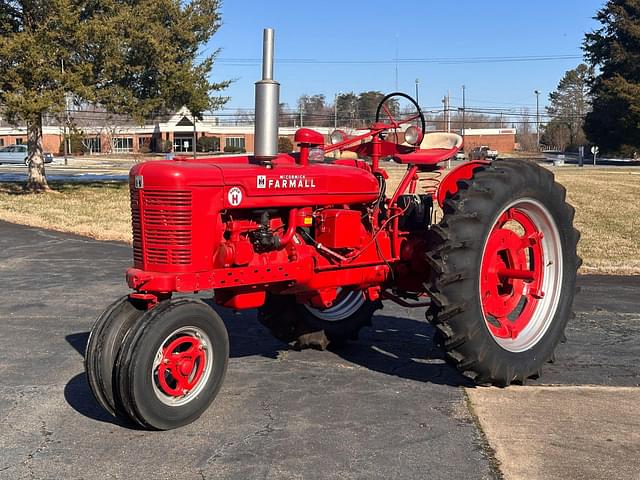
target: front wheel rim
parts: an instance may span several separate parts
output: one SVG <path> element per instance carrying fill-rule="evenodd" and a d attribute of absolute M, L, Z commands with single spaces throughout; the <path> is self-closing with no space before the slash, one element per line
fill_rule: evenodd
<path fill-rule="evenodd" d="M 544 336 L 552 322 L 558 306 L 561 290 L 563 271 L 561 239 L 555 220 L 547 208 L 539 201 L 529 198 L 521 198 L 504 207 L 490 229 L 483 251 L 480 273 L 480 295 L 482 311 L 487 329 L 495 341 L 505 350 L 516 353 L 528 350 L 536 345 Z"/>
<path fill-rule="evenodd" d="M 208 382 L 213 369 L 213 358 L 212 343 L 208 335 L 201 328 L 189 326 L 178 329 L 165 338 L 156 352 L 151 372 L 151 379 L 155 395 L 163 404 L 174 407 L 182 406 L 190 402 L 200 394 Z"/>
<path fill-rule="evenodd" d="M 340 321 L 345 319 L 356 313 L 366 301 L 364 293 L 358 290 L 352 290 L 338 289 L 337 297 L 334 303 L 331 307 L 324 309 L 317 309 L 305 303 L 304 307 L 317 318 L 321 320 L 332 322 Z"/>

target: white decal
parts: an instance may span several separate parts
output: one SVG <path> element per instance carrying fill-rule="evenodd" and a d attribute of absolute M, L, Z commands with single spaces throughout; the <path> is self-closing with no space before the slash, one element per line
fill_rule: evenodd
<path fill-rule="evenodd" d="M 258 175 L 257 178 L 257 188 L 262 189 L 266 188 L 266 176 L 264 175 Z"/>
<path fill-rule="evenodd" d="M 304 189 L 316 188 L 315 182 L 315 178 L 306 178 L 305 175 L 281 175 L 277 178 L 269 178 L 267 181 L 267 188 L 272 189 L 295 189 L 306 188 Z"/>
<path fill-rule="evenodd" d="M 235 206 L 239 206 L 242 201 L 242 193 L 241 189 L 237 187 L 234 187 L 229 190 L 228 195 L 228 201 L 230 205 Z"/>
<path fill-rule="evenodd" d="M 144 185 L 144 183 L 143 176 L 135 176 L 135 181 L 134 179 L 135 187 L 135 188 L 140 189 L 142 189 Z"/>

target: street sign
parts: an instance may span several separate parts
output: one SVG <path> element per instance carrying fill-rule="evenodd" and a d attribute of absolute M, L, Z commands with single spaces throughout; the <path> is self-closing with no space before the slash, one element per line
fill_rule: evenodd
<path fill-rule="evenodd" d="M 593 164 L 595 167 L 596 163 L 596 159 L 599 152 L 599 147 L 597 146 L 592 146 L 591 151 L 591 152 L 593 155 Z"/>

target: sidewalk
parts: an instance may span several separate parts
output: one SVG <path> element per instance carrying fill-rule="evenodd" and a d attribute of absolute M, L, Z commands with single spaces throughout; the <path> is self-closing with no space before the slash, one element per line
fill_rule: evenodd
<path fill-rule="evenodd" d="M 576 318 L 570 321 L 567 331 L 568 342 L 559 347 L 554 364 L 547 365 L 541 378 L 525 387 L 467 389 L 469 399 L 506 480 L 596 479 L 639 480 L 640 474 L 640 277 L 591 276 L 579 278 L 582 289 L 575 302 Z"/>

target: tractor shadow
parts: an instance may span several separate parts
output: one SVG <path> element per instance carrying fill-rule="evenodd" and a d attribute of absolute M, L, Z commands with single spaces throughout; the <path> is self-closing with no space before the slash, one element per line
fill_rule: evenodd
<path fill-rule="evenodd" d="M 85 373 L 83 372 L 70 379 L 65 386 L 64 391 L 64 397 L 69 406 L 82 415 L 88 418 L 104 423 L 108 423 L 129 429 L 137 430 L 138 428 L 134 425 L 125 423 L 107 413 L 96 401 L 94 398 L 87 380 Z M 84 358 L 86 346 L 88 342 L 89 332 L 79 332 L 65 336 L 66 342 Z"/>
<path fill-rule="evenodd" d="M 456 369 L 445 363 L 443 352 L 433 343 L 434 330 L 427 322 L 404 317 L 387 315 L 375 315 L 372 327 L 362 329 L 359 340 L 337 347 L 329 347 L 326 357 L 309 354 L 315 361 L 319 361 L 328 368 L 333 368 L 337 357 L 352 364 L 388 375 L 420 382 L 451 386 L 473 386 L 473 382 L 458 373 Z M 254 310 L 238 312 L 214 306 L 226 325 L 230 341 L 230 358 L 239 358 L 259 356 L 276 360 L 283 351 L 290 350 L 289 346 L 272 337 L 266 328 L 259 323 Z M 94 398 L 84 372 L 70 379 L 64 390 L 65 401 L 76 411 L 82 415 L 97 421 L 113 424 L 131 429 L 136 427 L 113 418 L 100 407 Z M 79 332 L 67 335 L 64 340 L 84 358 L 89 332 Z M 213 302 L 207 302 L 213 307 Z"/>
<path fill-rule="evenodd" d="M 335 348 L 329 347 L 332 352 L 349 362 L 380 373 L 414 381 L 443 385 L 473 387 L 473 382 L 459 373 L 456 369 L 445 362 L 444 352 L 434 344 L 434 329 L 425 321 L 387 315 L 375 315 L 372 327 L 362 330 L 357 341 Z"/>
<path fill-rule="evenodd" d="M 350 363 L 378 372 L 415 381 L 452 386 L 474 386 L 473 382 L 460 374 L 457 370 L 445 362 L 444 353 L 433 343 L 434 329 L 428 322 L 405 317 L 388 315 L 376 315 L 373 319 L 373 326 L 362 330 L 357 341 L 335 347 L 329 346 L 328 356 L 332 354 Z M 272 337 L 266 328 L 258 322 L 255 310 L 235 312 L 212 305 L 226 324 L 230 340 L 230 358 L 239 358 L 258 355 L 264 357 L 276 359 L 282 351 L 290 350 L 289 346 Z M 327 358 L 327 368 L 332 368 L 330 357 Z M 311 355 L 315 361 L 318 355 Z"/>

